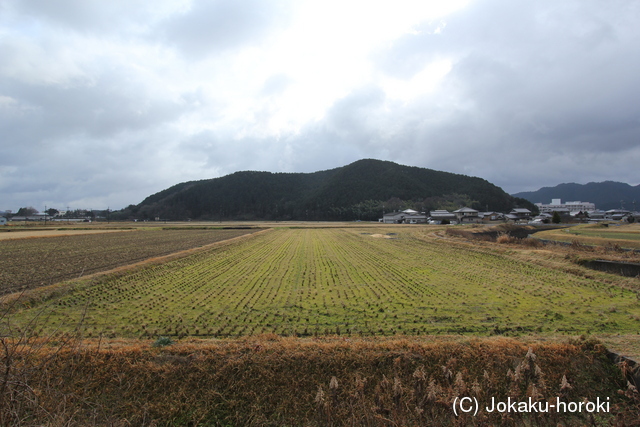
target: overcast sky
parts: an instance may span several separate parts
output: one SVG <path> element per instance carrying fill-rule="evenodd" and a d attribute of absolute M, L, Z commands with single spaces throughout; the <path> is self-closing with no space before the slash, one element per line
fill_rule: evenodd
<path fill-rule="evenodd" d="M 568 182 L 615 181 L 640 184 L 640 2 L 633 0 L 536 0 L 400 1 L 298 0 L 1 0 L 0 5 L 0 210 L 33 207 L 120 209 L 162 189 L 184 181 L 218 177 L 241 170 L 281 172 L 311 172 L 343 166 L 365 157 L 481 177 L 512 193 Z"/>

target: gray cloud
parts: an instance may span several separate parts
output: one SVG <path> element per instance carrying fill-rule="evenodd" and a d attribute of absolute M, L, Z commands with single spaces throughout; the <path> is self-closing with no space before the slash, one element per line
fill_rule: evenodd
<path fill-rule="evenodd" d="M 267 2 L 256 0 L 226 1 L 219 0 L 204 0 L 193 3 L 186 13 L 174 15 L 163 22 L 161 28 L 157 30 L 165 43 L 173 44 L 190 59 L 201 59 L 209 54 L 239 47 L 246 44 L 259 45 L 269 36 L 271 30 L 287 23 L 287 11 L 285 1 Z"/>
<path fill-rule="evenodd" d="M 494 1 L 476 3 L 451 18 L 442 34 L 406 35 L 405 41 L 386 54 L 387 67 L 405 55 L 410 58 L 431 58 L 448 53 L 456 59 L 445 86 L 449 96 L 465 107 L 457 112 L 453 105 L 446 106 L 452 114 L 445 120 L 428 126 L 423 137 L 439 145 L 439 164 L 448 169 L 479 174 L 513 191 L 518 191 L 518 185 L 538 187 L 542 184 L 557 184 L 553 180 L 579 180 L 590 173 L 605 177 L 610 165 L 594 161 L 598 152 L 606 155 L 614 151 L 638 159 L 638 135 L 639 89 L 635 82 L 639 67 L 637 51 L 638 33 L 632 26 L 639 9 L 633 2 L 617 2 L 605 12 L 601 3 L 521 4 Z M 531 161 L 534 152 L 562 159 L 562 179 L 553 161 L 542 159 L 537 164 Z M 510 182 L 502 176 L 517 176 L 516 168 L 507 165 L 514 164 L 536 180 L 518 178 Z M 500 168 L 511 170 L 501 174 Z M 424 165 L 429 156 L 423 155 Z"/>
<path fill-rule="evenodd" d="M 58 0 L 54 2 L 46 0 L 6 0 L 5 11 L 11 14 L 28 25 L 35 27 L 39 25 L 51 25 L 59 30 L 86 33 L 127 33 L 143 31 L 147 25 L 151 24 L 157 19 L 162 19 L 164 13 L 178 9 L 178 5 L 173 6 L 167 1 L 159 0 L 152 2 L 141 0 L 113 0 L 102 2 L 75 0 Z"/>
<path fill-rule="evenodd" d="M 161 100 L 152 101 L 147 97 L 141 97 L 144 93 L 129 91 L 117 81 L 101 81 L 90 87 L 82 87 L 62 88 L 58 86 L 45 86 L 39 87 L 12 82 L 6 87 L 0 86 L 1 90 L 10 97 L 18 100 L 19 104 L 10 109 L 10 116 L 5 120 L 0 119 L 0 130 L 13 135 L 22 134 L 21 142 L 52 140 L 68 135 L 83 134 L 91 138 L 103 138 L 127 130 L 142 130 L 180 114 L 181 108 L 174 103 Z"/>
<path fill-rule="evenodd" d="M 640 88 L 636 83 L 640 70 L 640 4 L 632 0 L 546 1 L 520 3 L 504 0 L 478 0 L 444 17 L 426 17 L 406 32 L 373 46 L 362 36 L 359 17 L 341 9 L 317 17 L 324 20 L 308 34 L 300 23 L 307 3 L 209 0 L 146 2 L 113 2 L 6 0 L 0 8 L 0 210 L 29 206 L 120 208 L 178 182 L 215 177 L 241 170 L 309 172 L 337 167 L 365 157 L 483 177 L 513 193 L 561 183 L 618 180 L 638 185 L 637 164 L 640 159 Z M 431 88 L 419 78 L 434 61 L 447 61 L 451 69 Z M 352 19 L 353 34 L 343 34 L 346 43 L 324 44 L 335 35 L 333 19 Z M 359 56 L 363 62 L 349 62 Z"/>

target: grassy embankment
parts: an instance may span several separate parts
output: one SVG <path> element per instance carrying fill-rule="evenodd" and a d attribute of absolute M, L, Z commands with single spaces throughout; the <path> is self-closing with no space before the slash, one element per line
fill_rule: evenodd
<path fill-rule="evenodd" d="M 0 425 L 95 425 L 324 426 L 561 425 L 607 425 L 611 422 L 632 423 L 639 416 L 637 395 L 627 388 L 619 370 L 607 360 L 603 346 L 590 341 L 554 342 L 526 342 L 500 337 L 478 339 L 418 337 L 408 338 L 284 338 L 273 335 L 218 341 L 187 341 L 164 347 L 152 347 L 149 343 L 112 341 L 77 341 L 63 337 L 56 341 L 31 341 L 12 347 L 10 367 L 0 373 Z M 490 412 L 492 398 L 504 402 L 508 400 L 556 404 L 558 399 L 564 402 L 607 402 L 606 412 L 575 411 L 531 413 L 506 413 Z M 454 412 L 455 399 L 467 396 L 478 400 L 478 414 Z"/>
<path fill-rule="evenodd" d="M 537 238 L 569 243 L 575 242 L 581 244 L 592 246 L 609 247 L 617 247 L 627 249 L 640 249 L 640 224 L 589 224 L 570 227 L 564 229 L 544 231 L 535 234 Z"/>

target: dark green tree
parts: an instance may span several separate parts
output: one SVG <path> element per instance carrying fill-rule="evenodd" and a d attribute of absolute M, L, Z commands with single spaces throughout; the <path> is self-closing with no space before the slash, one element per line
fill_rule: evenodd
<path fill-rule="evenodd" d="M 558 224 L 561 222 L 561 218 L 560 214 L 556 211 L 554 211 L 552 217 L 552 221 L 554 224 Z"/>
<path fill-rule="evenodd" d="M 16 214 L 18 216 L 28 216 L 36 214 L 38 212 L 35 208 L 31 207 L 21 207 Z"/>

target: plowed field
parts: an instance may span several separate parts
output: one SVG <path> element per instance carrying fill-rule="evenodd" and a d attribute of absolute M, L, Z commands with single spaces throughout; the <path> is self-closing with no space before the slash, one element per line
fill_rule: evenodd
<path fill-rule="evenodd" d="M 0 295 L 38 287 L 96 272 L 102 271 L 144 260 L 210 244 L 259 231 L 255 229 L 199 229 L 159 230 L 138 230 L 125 232 L 24 239 L 0 241 Z"/>

